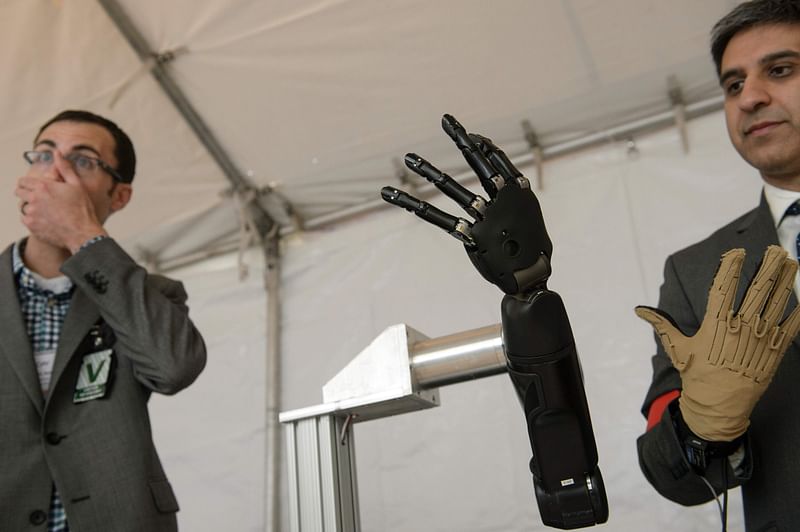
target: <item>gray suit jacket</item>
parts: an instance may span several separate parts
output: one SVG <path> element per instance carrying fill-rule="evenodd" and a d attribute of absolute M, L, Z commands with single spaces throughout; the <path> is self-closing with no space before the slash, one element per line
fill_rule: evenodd
<path fill-rule="evenodd" d="M 707 477 L 717 489 L 723 485 L 723 466 L 730 486 L 742 485 L 746 525 L 749 532 L 786 531 L 800 530 L 800 499 L 796 487 L 800 472 L 800 384 L 800 342 L 795 338 L 770 386 L 753 411 L 744 466 L 737 476 L 728 466 L 727 460 L 717 460 L 707 469 Z M 775 226 L 763 195 L 759 206 L 716 232 L 706 239 L 669 257 L 666 264 L 658 307 L 672 316 L 684 334 L 693 335 L 698 329 L 705 311 L 708 293 L 722 253 L 733 248 L 743 248 L 747 251 L 735 304 L 739 305 L 768 245 L 778 243 Z M 711 500 L 711 493 L 700 477 L 691 470 L 683 454 L 668 408 L 659 424 L 640 437 L 637 443 L 642 471 L 654 487 L 665 497 L 685 505 L 699 504 Z M 667 392 L 681 389 L 680 377 L 656 338 L 657 353 L 653 358 L 653 380 L 641 411 L 646 415 L 653 400 Z M 793 295 L 787 313 L 798 304 Z"/>
<path fill-rule="evenodd" d="M 203 340 L 188 317 L 185 291 L 180 283 L 145 272 L 111 239 L 105 239 L 74 255 L 63 264 L 62 271 L 77 285 L 60 335 L 48 397 L 42 397 L 29 339 L 23 322 L 12 270 L 11 246 L 0 255 L 0 531 L 47 530 L 41 522 L 42 512 L 47 513 L 53 482 L 60 492 L 72 532 L 175 531 L 178 506 L 153 444 L 147 405 L 151 391 L 173 394 L 193 382 L 205 365 L 206 354 Z M 83 356 L 106 346 L 114 348 L 110 390 L 105 397 L 77 404 L 72 401 Z"/>

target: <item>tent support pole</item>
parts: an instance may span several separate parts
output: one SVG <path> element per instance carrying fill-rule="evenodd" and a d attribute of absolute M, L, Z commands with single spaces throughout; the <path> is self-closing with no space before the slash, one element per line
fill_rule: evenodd
<path fill-rule="evenodd" d="M 265 484 L 264 529 L 268 532 L 277 532 L 279 528 L 279 481 L 280 425 L 278 421 L 280 393 L 280 378 L 279 367 L 281 310 L 279 289 L 280 279 L 279 232 L 273 218 L 258 202 L 249 202 L 247 207 L 257 224 L 265 254 L 265 285 L 267 293 L 267 330 L 265 419 Z M 97 0 L 142 61 L 152 61 L 151 72 L 156 81 L 217 164 L 230 183 L 234 191 L 247 191 L 256 189 L 243 175 L 176 82 L 170 75 L 166 62 L 159 60 L 161 56 L 151 48 L 117 0 Z"/>
<path fill-rule="evenodd" d="M 265 411 L 265 434 L 264 531 L 269 532 L 278 532 L 280 528 L 280 485 L 280 452 L 281 448 L 280 435 L 281 428 L 278 418 L 280 407 L 280 384 L 281 308 L 280 285 L 281 266 L 280 255 L 280 238 L 278 230 L 273 230 L 262 239 L 265 260 L 264 279 L 267 296 L 266 350 Z"/>
<path fill-rule="evenodd" d="M 218 165 L 235 190 L 253 188 L 237 167 L 178 85 L 170 75 L 165 63 L 158 61 L 160 54 L 150 48 L 144 37 L 121 6 L 117 0 L 98 0 L 99 3 L 142 61 L 150 61 L 156 59 L 150 70 L 154 78 L 167 96 Z"/>

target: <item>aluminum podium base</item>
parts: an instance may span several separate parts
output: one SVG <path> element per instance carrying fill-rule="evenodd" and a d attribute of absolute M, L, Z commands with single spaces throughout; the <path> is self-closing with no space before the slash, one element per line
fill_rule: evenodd
<path fill-rule="evenodd" d="M 286 426 L 287 460 L 289 471 L 289 519 L 291 532 L 356 532 L 360 530 L 353 430 L 354 423 L 430 408 L 439 405 L 438 387 L 506 372 L 506 363 L 500 336 L 500 325 L 494 325 L 431 340 L 403 323 L 388 328 L 323 387 L 323 404 L 282 413 L 278 418 Z"/>

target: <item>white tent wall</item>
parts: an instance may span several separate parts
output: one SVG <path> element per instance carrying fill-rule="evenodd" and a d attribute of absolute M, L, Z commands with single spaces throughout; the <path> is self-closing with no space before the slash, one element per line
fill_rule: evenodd
<path fill-rule="evenodd" d="M 715 505 L 684 509 L 660 497 L 646 482 L 638 466 L 634 442 L 645 426 L 639 409 L 651 376 L 649 359 L 655 348 L 649 327 L 631 312 L 636 304 L 656 305 L 664 260 L 669 253 L 695 241 L 756 204 L 761 184 L 756 172 L 741 161 L 729 145 L 721 112 L 690 122 L 691 153 L 683 155 L 676 129 L 636 139 L 636 155 L 621 141 L 544 164 L 544 187 L 538 194 L 555 246 L 551 287 L 564 297 L 576 338 L 611 510 L 608 530 L 706 531 L 720 527 Z M 478 276 L 457 241 L 400 209 L 378 212 L 324 231 L 292 235 L 283 244 L 282 407 L 284 411 L 321 403 L 321 387 L 388 325 L 404 322 L 432 338 L 498 322 L 501 293 Z M 441 408 L 358 424 L 354 426 L 362 527 L 366 532 L 453 531 L 495 532 L 547 530 L 540 522 L 527 465 L 530 453 L 523 415 L 506 375 L 441 388 Z M 193 316 L 209 345 L 209 367 L 194 386 L 174 398 L 154 397 L 151 403 L 157 444 L 181 502 L 180 522 L 184 530 L 263 530 L 265 296 L 260 271 L 260 255 L 248 254 L 251 276 L 240 284 L 232 256 L 171 273 L 186 282 Z M 729 530 L 743 530 L 738 490 L 732 493 Z M 437 195 L 431 202 L 454 213 L 453 203 Z M 282 500 L 283 530 L 287 529 L 284 467 Z"/>
<path fill-rule="evenodd" d="M 189 293 L 190 315 L 204 336 L 209 354 L 206 370 L 191 387 L 174 396 L 152 395 L 150 407 L 156 444 L 180 504 L 179 522 L 182 531 L 263 531 L 265 347 L 266 296 L 256 262 L 251 276 L 240 282 L 236 269 L 212 270 L 206 262 L 202 272 L 185 272 L 180 275 Z M 249 260 L 257 262 L 259 255 L 255 252 Z"/>

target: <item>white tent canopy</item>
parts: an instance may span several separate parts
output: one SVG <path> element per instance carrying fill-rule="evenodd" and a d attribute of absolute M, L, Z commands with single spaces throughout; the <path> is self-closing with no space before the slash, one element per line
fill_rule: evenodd
<path fill-rule="evenodd" d="M 118 214 L 110 223 L 115 234 L 139 257 L 163 263 L 236 237 L 236 204 L 224 197 L 231 184 L 148 71 L 156 60 L 140 60 L 116 25 L 125 24 L 138 33 L 215 138 L 242 178 L 259 190 L 275 190 L 274 204 L 284 197 L 301 225 L 376 198 L 381 185 L 399 182 L 398 162 L 407 151 L 416 151 L 449 171 L 464 165 L 439 128 L 439 116 L 449 111 L 470 129 L 490 136 L 512 155 L 527 150 L 522 123 L 527 120 L 543 146 L 670 109 L 670 76 L 688 105 L 718 94 L 707 50 L 709 26 L 735 2 L 728 0 L 658 2 L 654 0 L 464 1 L 420 1 L 371 2 L 350 0 L 284 1 L 176 0 L 169 2 L 121 0 L 7 0 L 0 5 L 3 27 L 0 43 L 6 52 L 3 145 L 0 157 L 5 193 L 13 192 L 14 178 L 25 171 L 19 153 L 28 146 L 39 124 L 63 108 L 88 108 L 117 120 L 133 137 L 139 156 L 134 212 Z M 4 209 L 0 223 L 6 241 L 22 231 L 14 209 Z M 116 7 L 124 20 L 112 20 L 101 5 Z"/>
<path fill-rule="evenodd" d="M 0 231 L 6 243 L 25 235 L 13 194 L 16 178 L 26 171 L 22 157 L 41 123 L 64 108 L 86 108 L 116 120 L 133 138 L 139 160 L 132 204 L 109 220 L 108 229 L 135 257 L 186 281 L 193 316 L 209 345 L 209 367 L 194 386 L 175 397 L 152 399 L 156 441 L 181 503 L 180 522 L 184 530 L 264 530 L 266 492 L 264 476 L 266 308 L 268 301 L 258 274 L 239 282 L 234 254 L 176 270 L 175 266 L 237 248 L 241 237 L 243 184 L 283 233 L 282 296 L 281 409 L 293 409 L 319 403 L 321 387 L 387 325 L 404 322 L 432 337 L 499 322 L 499 292 L 477 276 L 454 240 L 397 208 L 375 212 L 381 185 L 418 186 L 398 165 L 406 151 L 416 151 L 455 177 L 466 165 L 438 125 L 445 111 L 529 163 L 534 132 L 546 158 L 538 193 L 555 247 L 552 287 L 564 296 L 577 340 L 612 512 L 607 530 L 705 530 L 719 525 L 712 506 L 686 510 L 660 498 L 637 470 L 634 439 L 644 427 L 638 410 L 649 380 L 650 332 L 630 311 L 636 303 L 655 304 L 661 264 L 668 253 L 692 242 L 755 203 L 760 182 L 728 146 L 720 112 L 690 121 L 683 137 L 678 126 L 645 136 L 642 130 L 706 114 L 720 107 L 719 91 L 707 49 L 709 28 L 736 0 L 541 0 L 457 1 L 253 0 L 6 0 L 0 3 L 0 44 L 5 52 L 2 144 Z M 541 531 L 527 468 L 529 453 L 522 415 L 505 375 L 443 390 L 441 408 L 356 426 L 364 531 Z M 201 139 L 149 71 L 167 76 L 210 135 Z M 133 31 L 153 54 L 142 58 L 128 42 Z M 454 204 L 435 195 L 430 201 L 459 216 Z M 740 504 L 734 500 L 730 527 L 741 526 Z M 251 273 L 259 273 L 260 255 L 247 255 Z M 595 148 L 575 154 L 568 148 L 591 144 Z M 524 164 L 526 174 L 536 179 L 536 167 Z M 709 210 L 709 191 L 715 191 L 717 203 Z"/>

